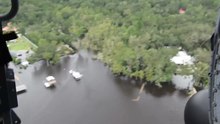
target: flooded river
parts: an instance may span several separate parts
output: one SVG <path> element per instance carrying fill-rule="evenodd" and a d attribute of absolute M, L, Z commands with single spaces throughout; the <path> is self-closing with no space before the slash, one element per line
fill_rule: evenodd
<path fill-rule="evenodd" d="M 22 120 L 22 124 L 184 124 L 184 108 L 188 98 L 180 92 L 169 86 L 165 87 L 161 89 L 146 85 L 145 91 L 139 94 L 140 86 L 135 85 L 134 81 L 118 79 L 112 75 L 111 71 L 100 62 L 92 60 L 92 55 L 85 51 L 81 51 L 80 53 L 63 58 L 60 64 L 52 67 L 47 67 L 45 63 L 39 62 L 30 66 L 25 70 L 21 70 L 22 73 L 17 73 L 18 79 L 27 86 L 27 92 L 18 95 L 19 107 L 15 109 L 16 112 Z M 54 76 L 57 80 L 56 88 L 48 89 L 44 87 L 43 82 L 48 75 Z M 83 74 L 83 78 L 79 81 L 75 81 L 69 73 L 69 69 L 75 69 Z M 19 72 L 19 69 L 15 69 L 15 72 Z M 133 100 L 139 97 L 139 100 Z"/>

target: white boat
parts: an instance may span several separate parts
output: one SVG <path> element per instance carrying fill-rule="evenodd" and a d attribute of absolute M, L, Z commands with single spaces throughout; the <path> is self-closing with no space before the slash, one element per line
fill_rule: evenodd
<path fill-rule="evenodd" d="M 20 64 L 26 67 L 29 65 L 29 62 L 27 61 L 25 61 Z"/>
<path fill-rule="evenodd" d="M 48 76 L 47 78 L 46 76 L 46 81 L 44 83 L 45 87 L 47 88 L 55 85 L 56 81 L 54 77 L 52 76 Z"/>
<path fill-rule="evenodd" d="M 83 75 L 78 72 L 71 70 L 68 72 L 73 75 L 72 76 L 77 80 L 80 80 L 81 79 Z"/>
<path fill-rule="evenodd" d="M 27 88 L 26 85 L 22 84 L 23 85 L 16 86 L 16 91 L 17 93 L 24 92 L 28 89 Z"/>

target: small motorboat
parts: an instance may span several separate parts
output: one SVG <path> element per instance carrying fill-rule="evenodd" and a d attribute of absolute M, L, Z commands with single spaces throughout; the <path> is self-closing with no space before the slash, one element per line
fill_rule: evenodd
<path fill-rule="evenodd" d="M 72 76 L 75 78 L 73 79 L 80 80 L 81 79 L 83 75 L 81 73 L 71 70 L 68 72 L 73 75 Z"/>
<path fill-rule="evenodd" d="M 16 92 L 18 93 L 25 92 L 27 89 L 26 85 L 23 84 L 21 85 L 16 86 Z"/>
<path fill-rule="evenodd" d="M 54 77 L 52 76 L 48 76 L 47 78 L 46 76 L 46 81 L 44 83 L 45 87 L 48 88 L 55 85 L 56 81 Z"/>

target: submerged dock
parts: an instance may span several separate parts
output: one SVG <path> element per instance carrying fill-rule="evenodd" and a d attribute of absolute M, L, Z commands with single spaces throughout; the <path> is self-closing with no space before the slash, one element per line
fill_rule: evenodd
<path fill-rule="evenodd" d="M 15 75 L 15 79 L 16 89 L 17 94 L 19 94 L 25 92 L 26 92 L 27 88 L 27 86 L 23 83 L 22 83 L 17 75 Z"/>

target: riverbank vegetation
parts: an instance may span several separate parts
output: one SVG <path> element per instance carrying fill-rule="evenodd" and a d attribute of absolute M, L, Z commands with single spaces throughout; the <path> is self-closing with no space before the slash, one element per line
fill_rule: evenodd
<path fill-rule="evenodd" d="M 55 64 L 61 55 L 58 49 L 61 44 L 65 44 L 77 51 L 76 45 L 78 48 L 87 48 L 91 49 L 97 53 L 98 58 L 105 62 L 116 75 L 123 75 L 158 84 L 170 82 L 173 74 L 176 73 L 177 65 L 170 62 L 170 58 L 176 54 L 180 47 L 195 57 L 196 61 L 192 67 L 184 67 L 194 69 L 194 71 L 184 71 L 180 73 L 189 74 L 193 74 L 197 83 L 194 84 L 205 87 L 208 81 L 208 72 L 210 56 L 209 40 L 214 28 L 218 8 L 220 4 L 219 0 L 172 0 L 168 1 L 154 0 L 66 0 L 28 0 L 24 1 L 20 1 L 21 6 L 18 16 L 13 20 L 13 24 L 17 25 L 19 32 L 23 34 L 38 46 L 36 53 L 31 59 L 35 61 L 41 59 L 50 60 Z"/>

